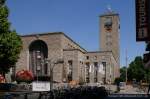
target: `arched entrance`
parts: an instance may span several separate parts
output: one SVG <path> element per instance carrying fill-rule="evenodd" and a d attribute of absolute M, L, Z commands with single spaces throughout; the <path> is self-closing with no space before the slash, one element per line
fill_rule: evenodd
<path fill-rule="evenodd" d="M 44 41 L 40 40 L 35 40 L 37 41 L 34 41 L 30 44 L 29 49 L 29 68 L 33 73 L 34 75 L 38 77 L 41 76 L 47 76 L 48 74 L 48 66 L 47 64 L 43 64 L 42 61 L 43 60 L 48 57 L 48 49 L 47 45 Z"/>

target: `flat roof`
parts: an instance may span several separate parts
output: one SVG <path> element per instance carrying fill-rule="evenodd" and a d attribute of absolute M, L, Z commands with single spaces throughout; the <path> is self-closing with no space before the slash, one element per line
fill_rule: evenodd
<path fill-rule="evenodd" d="M 113 11 L 108 11 L 103 14 L 99 16 L 101 17 L 112 16 L 116 15 L 114 16 L 119 16 L 119 14 Z"/>
<path fill-rule="evenodd" d="M 25 37 L 36 36 L 49 35 L 61 35 L 59 34 L 63 35 L 72 42 L 78 46 L 83 50 L 86 52 L 88 52 L 86 50 L 77 43 L 64 33 L 62 32 L 49 32 L 45 33 L 36 33 L 24 35 L 20 35 L 21 37 Z"/>

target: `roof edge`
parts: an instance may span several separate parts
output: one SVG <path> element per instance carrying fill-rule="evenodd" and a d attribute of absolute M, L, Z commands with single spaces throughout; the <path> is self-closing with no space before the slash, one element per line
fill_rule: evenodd
<path fill-rule="evenodd" d="M 34 36 L 39 35 L 39 36 L 46 35 L 52 35 L 61 34 L 65 34 L 62 32 L 48 32 L 44 33 L 35 33 L 24 35 L 18 35 L 22 37 Z"/>
<path fill-rule="evenodd" d="M 53 35 L 62 34 L 63 35 L 72 42 L 78 46 L 86 52 L 88 51 L 86 50 L 77 43 L 64 33 L 62 32 L 49 32 L 45 33 L 37 33 L 24 35 L 18 35 L 22 37 L 36 36 L 49 35 Z"/>
<path fill-rule="evenodd" d="M 110 52 L 112 53 L 112 51 L 90 51 L 86 53 L 99 53 Z"/>
<path fill-rule="evenodd" d="M 115 16 L 113 15 L 118 16 L 120 15 L 117 13 L 105 13 L 99 16 L 100 17 L 111 16 Z"/>

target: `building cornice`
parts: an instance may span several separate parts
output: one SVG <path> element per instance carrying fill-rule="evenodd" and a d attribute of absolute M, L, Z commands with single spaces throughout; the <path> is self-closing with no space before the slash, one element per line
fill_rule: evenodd
<path fill-rule="evenodd" d="M 111 16 L 119 16 L 119 14 L 117 13 L 108 13 L 101 15 L 98 17 L 102 17 Z"/>
<path fill-rule="evenodd" d="M 63 51 L 79 51 L 83 53 L 83 54 L 87 53 L 82 51 L 83 50 L 77 49 L 63 49 Z"/>
<path fill-rule="evenodd" d="M 77 43 L 64 33 L 62 32 L 49 32 L 47 33 L 36 33 L 24 35 L 19 35 L 22 37 L 26 37 L 37 36 L 50 35 L 63 35 L 64 36 L 76 45 L 86 52 L 88 52 L 86 50 Z"/>

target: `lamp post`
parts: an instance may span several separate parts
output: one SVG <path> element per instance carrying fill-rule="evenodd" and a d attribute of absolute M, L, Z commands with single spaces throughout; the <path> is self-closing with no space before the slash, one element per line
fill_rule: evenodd
<path fill-rule="evenodd" d="M 127 84 L 128 78 L 127 77 L 128 73 L 127 68 L 128 70 L 128 59 L 127 52 L 127 48 L 126 51 L 126 86 Z"/>

